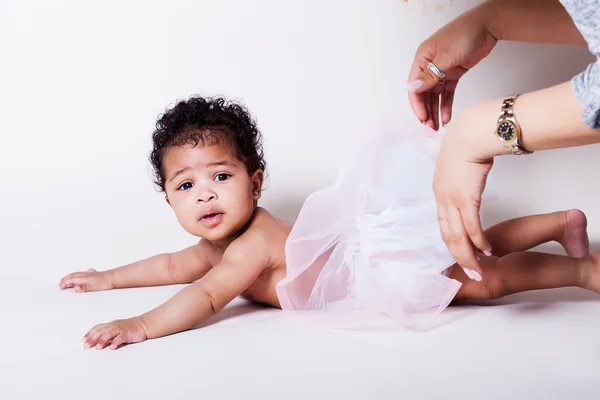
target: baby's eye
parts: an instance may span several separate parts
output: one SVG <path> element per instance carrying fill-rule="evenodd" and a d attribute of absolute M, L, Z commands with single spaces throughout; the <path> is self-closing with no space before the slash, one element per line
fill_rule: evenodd
<path fill-rule="evenodd" d="M 226 173 L 220 173 L 216 175 L 214 179 L 215 181 L 220 182 L 225 181 L 230 178 L 230 175 Z"/>
<path fill-rule="evenodd" d="M 183 182 L 177 189 L 177 190 L 181 190 L 185 191 L 191 189 L 193 186 L 194 185 L 190 182 Z"/>

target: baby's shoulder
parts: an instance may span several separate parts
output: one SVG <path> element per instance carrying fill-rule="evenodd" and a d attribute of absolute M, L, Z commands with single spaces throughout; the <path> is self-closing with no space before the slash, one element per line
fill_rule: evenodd
<path fill-rule="evenodd" d="M 264 252 L 267 254 L 274 252 L 278 252 L 279 248 L 283 249 L 292 227 L 291 223 L 276 218 L 265 209 L 260 207 L 256 209 L 252 219 L 243 234 L 242 234 L 232 242 L 230 246 L 238 249 L 241 247 L 251 247 L 254 252 Z"/>
<path fill-rule="evenodd" d="M 255 211 L 252 222 L 250 224 L 248 230 L 252 234 L 261 235 L 271 241 L 282 237 L 285 239 L 289 234 L 292 228 L 293 224 L 290 222 L 276 218 L 272 214 L 262 207 L 258 207 Z"/>

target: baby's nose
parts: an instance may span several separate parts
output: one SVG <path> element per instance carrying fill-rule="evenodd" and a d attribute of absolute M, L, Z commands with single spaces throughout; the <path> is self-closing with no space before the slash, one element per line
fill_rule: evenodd
<path fill-rule="evenodd" d="M 197 202 L 208 202 L 215 199 L 216 197 L 214 193 L 208 192 L 201 192 L 197 199 Z"/>

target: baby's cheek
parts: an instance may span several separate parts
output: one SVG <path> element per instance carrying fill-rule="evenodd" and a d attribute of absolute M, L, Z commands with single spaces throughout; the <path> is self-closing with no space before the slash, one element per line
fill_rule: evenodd
<path fill-rule="evenodd" d="M 174 209 L 176 217 L 181 226 L 189 232 L 191 228 L 195 225 L 193 218 L 193 214 L 188 210 L 184 208 L 180 207 Z"/>

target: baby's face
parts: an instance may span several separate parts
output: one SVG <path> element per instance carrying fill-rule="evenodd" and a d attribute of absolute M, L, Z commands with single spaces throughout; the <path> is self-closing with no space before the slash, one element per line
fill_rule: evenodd
<path fill-rule="evenodd" d="M 180 224 L 191 234 L 215 242 L 230 240 L 234 236 L 246 225 L 251 218 L 260 195 L 263 176 L 263 172 L 259 170 L 250 177 L 244 164 L 236 158 L 229 146 L 219 145 L 191 147 L 189 146 L 169 148 L 163 159 L 163 166 L 165 173 L 165 189 L 169 203 L 173 209 Z"/>

